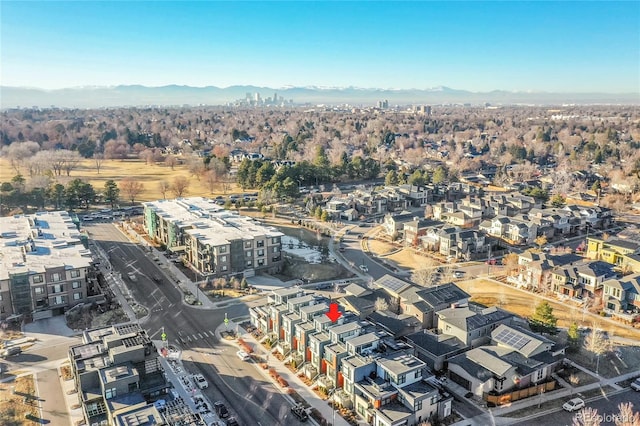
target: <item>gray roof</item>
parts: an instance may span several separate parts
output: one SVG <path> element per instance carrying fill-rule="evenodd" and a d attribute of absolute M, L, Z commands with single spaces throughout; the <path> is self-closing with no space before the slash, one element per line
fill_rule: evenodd
<path fill-rule="evenodd" d="M 444 321 L 462 330 L 470 331 L 496 323 L 503 320 L 515 316 L 504 310 L 494 307 L 484 309 L 478 313 L 468 307 L 458 307 L 445 309 L 438 312 L 441 321 Z"/>
<path fill-rule="evenodd" d="M 413 345 L 426 351 L 436 356 L 440 356 L 459 351 L 467 346 L 461 340 L 454 336 L 443 334 L 436 334 L 420 331 L 406 336 L 406 339 Z"/>
<path fill-rule="evenodd" d="M 471 296 L 465 292 L 453 283 L 448 283 L 443 285 L 431 287 L 417 292 L 417 295 L 429 305 L 433 307 L 452 304 L 469 298 Z"/>

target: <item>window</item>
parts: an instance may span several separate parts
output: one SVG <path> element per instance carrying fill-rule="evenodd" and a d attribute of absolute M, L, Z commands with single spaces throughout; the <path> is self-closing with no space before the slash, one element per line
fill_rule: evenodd
<path fill-rule="evenodd" d="M 261 249 L 257 251 L 257 255 L 260 256 L 264 256 L 264 251 L 265 250 Z"/>
<path fill-rule="evenodd" d="M 423 376 L 423 373 L 421 369 L 415 372 L 415 378 L 419 378 Z"/>
<path fill-rule="evenodd" d="M 33 276 L 33 283 L 41 283 L 43 282 L 43 278 L 42 275 L 38 274 Z"/>
<path fill-rule="evenodd" d="M 273 253 L 278 253 L 280 251 L 279 248 L 280 247 L 273 247 Z"/>
<path fill-rule="evenodd" d="M 248 250 L 247 252 L 246 250 L 246 257 L 251 257 L 252 255 L 252 251 Z"/>
<path fill-rule="evenodd" d="M 53 273 L 51 276 L 51 280 L 52 282 L 56 282 L 61 280 L 60 274 L 58 273 Z"/>
<path fill-rule="evenodd" d="M 421 400 L 417 401 L 416 400 L 415 407 L 415 411 L 418 411 L 422 409 L 423 405 L 423 401 Z"/>
<path fill-rule="evenodd" d="M 112 388 L 110 389 L 106 389 L 105 392 L 105 398 L 107 399 L 111 399 L 116 397 L 116 388 Z"/>
<path fill-rule="evenodd" d="M 252 246 L 252 242 L 250 241 L 246 241 L 245 244 L 245 248 L 251 248 Z"/>
<path fill-rule="evenodd" d="M 227 247 L 225 246 L 220 246 L 219 249 L 219 253 L 226 253 L 227 251 Z"/>
<path fill-rule="evenodd" d="M 227 269 L 228 269 L 226 265 L 225 265 L 221 267 L 222 272 L 223 271 L 227 271 Z"/>
<path fill-rule="evenodd" d="M 258 263 L 259 266 L 263 266 L 264 264 L 264 259 L 260 259 L 259 258 Z"/>
<path fill-rule="evenodd" d="M 57 296 L 53 298 L 53 304 L 57 305 L 64 304 L 65 302 L 65 297 L 63 296 Z"/>
<path fill-rule="evenodd" d="M 250 260 L 247 261 L 247 266 L 250 267 L 252 266 L 252 261 Z"/>
<path fill-rule="evenodd" d="M 80 276 L 80 271 L 76 269 L 72 270 L 71 269 L 70 274 L 71 278 L 76 278 Z"/>
<path fill-rule="evenodd" d="M 137 383 L 133 382 L 135 383 L 129 383 L 128 386 L 128 392 L 130 393 L 135 391 L 137 387 Z"/>
<path fill-rule="evenodd" d="M 73 298 L 75 300 L 80 300 L 82 297 L 82 293 L 74 293 Z"/>
<path fill-rule="evenodd" d="M 81 286 L 80 282 L 76 281 L 75 280 L 72 284 L 72 288 L 75 289 L 80 288 Z"/>
<path fill-rule="evenodd" d="M 64 286 L 62 285 L 55 285 L 51 287 L 51 293 L 53 294 L 60 293 L 64 291 Z"/>
<path fill-rule="evenodd" d="M 278 243 L 278 239 L 279 238 L 275 237 L 273 238 L 272 239 L 272 244 L 276 244 Z"/>
<path fill-rule="evenodd" d="M 227 257 L 225 254 L 224 256 L 220 256 L 220 262 L 223 262 L 221 263 L 227 262 Z"/>
<path fill-rule="evenodd" d="M 258 241 L 256 245 L 258 247 L 264 247 L 264 241 L 262 240 L 260 241 Z"/>
<path fill-rule="evenodd" d="M 406 375 L 404 374 L 400 374 L 402 375 L 398 376 L 398 380 L 397 382 L 398 384 L 402 384 L 406 382 Z"/>
<path fill-rule="evenodd" d="M 37 294 L 43 294 L 44 290 L 43 287 L 35 287 L 34 289 L 34 293 Z"/>

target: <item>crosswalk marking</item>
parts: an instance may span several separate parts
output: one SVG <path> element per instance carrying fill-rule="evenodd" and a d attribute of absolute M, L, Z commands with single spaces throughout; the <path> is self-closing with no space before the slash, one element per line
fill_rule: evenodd
<path fill-rule="evenodd" d="M 188 341 L 191 342 L 191 337 L 189 336 L 187 336 Z"/>
<path fill-rule="evenodd" d="M 202 339 L 203 338 L 202 334 L 198 333 L 199 338 Z"/>

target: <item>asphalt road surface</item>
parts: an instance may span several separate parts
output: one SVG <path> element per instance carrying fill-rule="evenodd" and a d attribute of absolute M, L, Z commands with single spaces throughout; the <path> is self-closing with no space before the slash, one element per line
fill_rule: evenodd
<path fill-rule="evenodd" d="M 621 393 L 605 398 L 604 397 L 597 400 L 586 403 L 586 406 L 597 410 L 599 415 L 602 416 L 602 420 L 601 426 L 615 425 L 615 420 L 614 415 L 619 412 L 618 407 L 620 403 L 632 402 L 634 405 L 634 412 L 640 411 L 640 392 L 635 392 L 629 388 Z M 576 413 L 569 413 L 561 409 L 551 413 L 518 423 L 513 423 L 522 426 L 538 426 L 543 425 L 566 426 L 571 426 Z M 631 424 L 629 419 L 626 424 Z"/>
<path fill-rule="evenodd" d="M 87 227 L 92 237 L 110 256 L 114 270 L 119 271 L 135 299 L 150 310 L 149 316 L 142 325 L 151 337 L 158 340 L 163 328 L 168 337 L 168 341 L 183 350 L 183 360 L 187 369 L 193 373 L 202 373 L 211 385 L 202 392 L 212 401 L 223 399 L 242 425 L 297 425 L 301 423 L 289 412 L 291 406 L 281 393 L 264 378 L 256 367 L 240 360 L 236 355 L 233 347 L 219 343 L 213 331 L 224 322 L 225 314 L 231 319 L 248 316 L 247 306 L 240 302 L 215 310 L 204 310 L 182 304 L 182 294 L 164 268 L 158 266 L 148 254 L 121 234 L 112 224 L 92 224 Z M 136 282 L 129 280 L 128 275 L 131 271 L 136 274 Z M 153 282 L 152 276 L 161 276 L 160 283 Z"/>

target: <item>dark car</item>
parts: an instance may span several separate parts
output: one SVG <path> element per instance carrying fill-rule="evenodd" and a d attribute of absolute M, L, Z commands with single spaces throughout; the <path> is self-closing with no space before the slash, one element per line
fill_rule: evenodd
<path fill-rule="evenodd" d="M 291 412 L 302 422 L 306 422 L 308 419 L 308 415 L 305 409 L 301 406 L 296 406 L 291 408 Z"/>
<path fill-rule="evenodd" d="M 230 417 L 225 420 L 226 426 L 239 426 L 239 424 L 236 418 L 234 417 Z"/>
<path fill-rule="evenodd" d="M 13 356 L 18 355 L 22 352 L 21 348 L 18 346 L 14 346 L 6 349 L 2 352 L 2 356 L 5 357 Z"/>
<path fill-rule="evenodd" d="M 214 403 L 214 410 L 218 416 L 218 417 L 223 418 L 227 417 L 229 416 L 229 412 L 227 408 L 223 402 L 219 401 L 218 401 Z"/>

